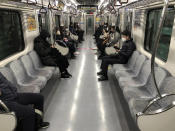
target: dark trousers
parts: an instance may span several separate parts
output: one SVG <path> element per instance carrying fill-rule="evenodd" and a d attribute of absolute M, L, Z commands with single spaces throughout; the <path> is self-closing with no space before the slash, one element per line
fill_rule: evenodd
<path fill-rule="evenodd" d="M 111 64 L 123 64 L 123 63 L 118 56 L 104 56 L 102 59 L 101 67 L 100 67 L 102 71 L 104 73 L 104 77 L 105 75 L 107 78 L 108 66 Z"/>
<path fill-rule="evenodd" d="M 5 103 L 10 110 L 11 111 L 15 112 L 18 122 L 20 121 L 21 126 L 22 130 L 23 131 L 35 131 L 35 113 L 34 109 L 38 109 L 42 111 L 43 111 L 44 97 L 42 95 L 33 93 L 19 93 L 17 99 L 13 101 L 5 102 Z M 30 106 L 30 104 L 34 106 L 35 107 Z"/>
<path fill-rule="evenodd" d="M 59 67 L 61 73 L 65 72 L 65 70 L 66 72 L 69 65 L 68 59 L 64 56 L 62 55 L 61 54 L 56 48 L 52 48 L 52 52 L 51 56 L 54 64 L 55 65 Z"/>

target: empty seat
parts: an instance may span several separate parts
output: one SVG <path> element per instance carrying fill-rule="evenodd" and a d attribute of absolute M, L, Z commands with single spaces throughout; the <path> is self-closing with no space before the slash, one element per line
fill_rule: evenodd
<path fill-rule="evenodd" d="M 56 68 L 55 67 L 47 66 L 43 66 L 43 64 L 42 64 L 38 55 L 35 51 L 31 51 L 29 54 L 29 55 L 31 58 L 33 63 L 36 70 L 47 70 L 51 73 L 53 74 L 54 73 Z"/>
<path fill-rule="evenodd" d="M 0 71 L 4 76 L 5 78 L 6 76 L 7 80 L 8 80 L 17 87 L 19 93 L 20 92 L 28 92 L 39 93 L 40 92 L 40 88 L 38 86 L 34 86 L 22 85 L 24 86 L 20 85 L 20 87 L 17 83 L 15 76 L 14 77 L 12 70 L 11 72 L 10 68 L 6 67 L 2 67 L 1 69 L 0 67 Z"/>
<path fill-rule="evenodd" d="M 156 97 L 157 93 L 155 89 L 155 87 L 152 76 L 150 77 L 149 78 L 149 79 L 146 85 L 142 87 L 136 88 L 125 88 L 123 89 L 123 93 L 125 97 L 125 98 L 127 101 L 131 98 L 137 98 L 144 99 L 142 98 L 147 99 L 145 98 L 150 99 Z M 155 67 L 156 83 L 157 81 L 158 87 L 160 87 L 164 80 L 167 76 L 168 72 L 167 74 L 167 71 L 166 71 L 160 67 Z"/>
<path fill-rule="evenodd" d="M 163 94 L 175 94 L 175 77 L 170 77 L 166 78 L 165 83 L 164 81 L 160 88 L 160 92 Z"/>
<path fill-rule="evenodd" d="M 129 59 L 127 64 L 115 64 L 114 63 L 113 68 L 115 72 L 121 71 L 125 70 L 124 71 L 128 70 L 132 70 L 133 69 L 137 59 L 139 55 L 140 55 L 138 51 L 134 51 L 130 59 Z"/>
<path fill-rule="evenodd" d="M 20 60 L 16 60 L 12 62 L 9 64 L 10 69 L 12 70 L 14 75 L 15 75 L 17 82 L 18 85 L 21 86 L 32 86 L 30 87 L 34 86 L 39 87 L 41 89 L 44 87 L 47 81 L 45 81 L 45 79 L 34 77 L 32 77 L 28 76 L 21 61 Z"/>
<path fill-rule="evenodd" d="M 151 99 L 146 99 L 142 98 L 144 99 L 130 99 L 129 103 L 128 103 L 130 110 L 131 113 L 134 119 L 136 120 L 136 115 L 138 112 L 142 112 L 149 103 L 153 98 Z M 160 93 L 163 94 L 171 94 L 175 93 L 175 77 L 167 77 L 162 83 L 160 87 Z M 156 108 L 155 106 L 154 108 Z M 165 103 L 166 105 L 166 102 Z"/>
<path fill-rule="evenodd" d="M 117 79 L 124 77 L 134 77 L 138 76 L 139 73 L 142 67 L 144 62 L 145 62 L 146 58 L 146 56 L 142 55 L 138 56 L 138 57 L 135 64 L 133 69 L 131 70 L 121 71 L 117 71 L 116 70 L 115 75 Z"/>
<path fill-rule="evenodd" d="M 141 87 L 145 85 L 146 85 L 147 82 L 151 72 L 151 62 L 150 60 L 146 60 L 143 64 L 143 65 L 140 72 L 139 72 L 138 76 L 134 77 L 123 77 L 119 79 L 119 84 L 122 89 L 125 88 L 132 88 Z"/>
<path fill-rule="evenodd" d="M 28 75 L 34 77 L 43 77 L 41 78 L 46 80 L 46 81 L 50 79 L 52 75 L 52 73 L 46 70 L 37 70 L 35 69 L 31 59 L 28 55 L 25 55 L 21 57 L 21 60 L 25 68 Z"/>
<path fill-rule="evenodd" d="M 0 71 L 6 79 L 12 83 L 16 86 L 17 86 L 16 78 L 14 76 L 11 70 L 7 67 L 2 67 L 1 69 L 0 67 Z"/>

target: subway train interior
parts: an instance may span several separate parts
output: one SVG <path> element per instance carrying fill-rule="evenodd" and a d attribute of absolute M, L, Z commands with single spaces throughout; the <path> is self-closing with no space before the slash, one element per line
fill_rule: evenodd
<path fill-rule="evenodd" d="M 0 0 L 0 131 L 175 131 L 175 29 L 175 0 Z"/>

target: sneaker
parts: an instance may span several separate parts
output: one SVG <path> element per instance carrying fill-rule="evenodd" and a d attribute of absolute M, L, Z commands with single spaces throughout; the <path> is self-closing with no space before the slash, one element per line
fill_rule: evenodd
<path fill-rule="evenodd" d="M 50 123 L 48 122 L 43 122 L 39 125 L 39 129 L 45 129 L 49 127 Z"/>

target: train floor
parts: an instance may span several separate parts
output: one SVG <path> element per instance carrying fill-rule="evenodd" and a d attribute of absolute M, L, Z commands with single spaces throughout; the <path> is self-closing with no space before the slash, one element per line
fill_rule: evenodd
<path fill-rule="evenodd" d="M 98 78 L 96 74 L 99 70 L 100 61 L 97 59 L 97 55 L 95 54 L 95 50 L 91 49 L 95 47 L 94 41 L 92 36 L 87 35 L 84 42 L 80 46 L 79 51 L 80 53 L 75 60 L 70 60 L 70 64 L 69 71 L 74 76 L 70 79 L 65 79 L 53 78 L 59 80 L 53 81 L 49 81 L 46 89 L 44 89 L 42 93 L 45 95 L 45 115 L 44 120 L 50 122 L 50 126 L 48 129 L 44 129 L 41 131 L 132 131 L 129 128 L 128 123 L 126 119 L 126 113 L 122 107 L 122 103 L 118 95 L 115 91 L 116 87 L 112 78 L 112 70 L 109 70 L 109 81 L 102 82 L 98 82 Z"/>

